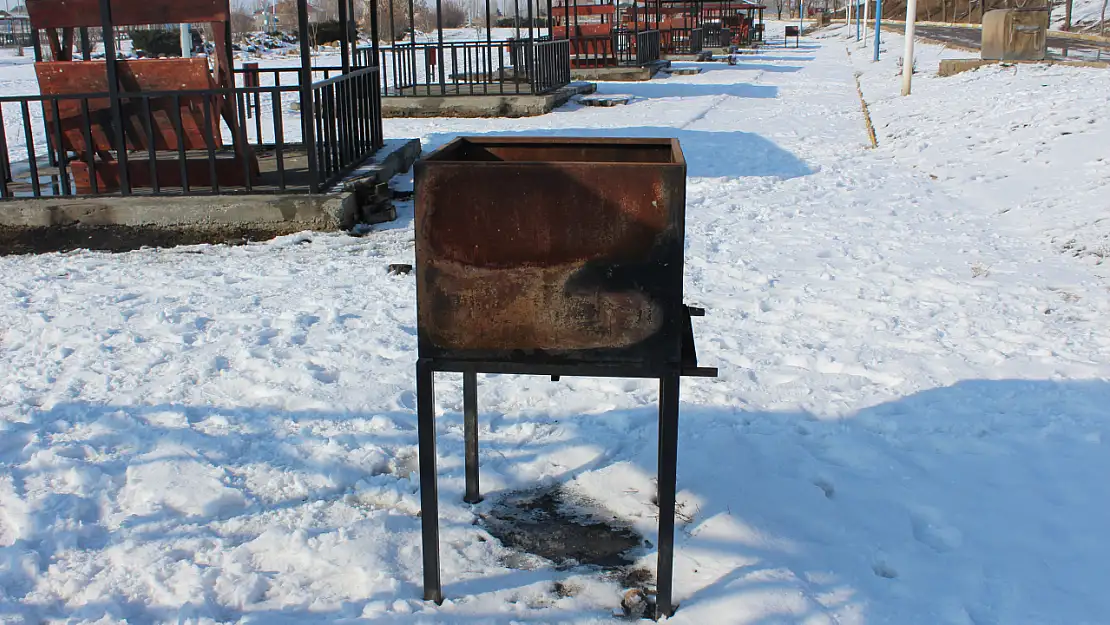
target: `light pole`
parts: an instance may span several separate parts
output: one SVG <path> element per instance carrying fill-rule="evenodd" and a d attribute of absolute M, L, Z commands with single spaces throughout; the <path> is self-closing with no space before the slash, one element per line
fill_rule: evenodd
<path fill-rule="evenodd" d="M 874 39 L 874 48 L 873 61 L 877 62 L 880 58 L 881 26 L 882 14 L 882 0 L 876 0 L 875 20 Z"/>
<path fill-rule="evenodd" d="M 183 22 L 180 26 L 180 38 L 181 54 L 182 58 L 189 58 L 191 54 L 192 43 L 189 24 Z"/>
<path fill-rule="evenodd" d="M 906 96 L 911 93 L 911 88 L 913 69 L 914 41 L 916 14 L 917 0 L 908 0 L 905 35 L 905 49 L 903 57 L 903 69 L 901 95 Z"/>

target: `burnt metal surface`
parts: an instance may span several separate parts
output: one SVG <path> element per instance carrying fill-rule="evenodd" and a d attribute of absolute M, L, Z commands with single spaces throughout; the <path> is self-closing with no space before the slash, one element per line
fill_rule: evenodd
<path fill-rule="evenodd" d="M 420 356 L 437 358 L 532 363 L 681 363 L 683 326 L 682 283 L 686 165 L 676 139 L 482 138 L 457 138 L 416 165 L 416 246 Z"/>

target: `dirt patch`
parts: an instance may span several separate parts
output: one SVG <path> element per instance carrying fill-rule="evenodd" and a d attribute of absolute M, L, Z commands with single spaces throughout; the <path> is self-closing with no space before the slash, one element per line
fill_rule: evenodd
<path fill-rule="evenodd" d="M 610 515 L 606 516 L 594 503 L 574 496 L 561 487 L 555 487 L 514 493 L 501 498 L 481 519 L 481 524 L 507 547 L 537 556 L 555 563 L 557 567 L 591 566 L 614 571 L 631 565 L 634 560 L 634 552 L 645 545 L 644 538 L 633 530 L 619 523 Z"/>
<path fill-rule="evenodd" d="M 606 512 L 597 503 L 573 494 L 561 486 L 555 486 L 509 494 L 496 501 L 488 511 L 480 516 L 480 524 L 506 547 L 554 563 L 559 571 L 582 567 L 598 570 L 626 590 L 620 606 L 626 615 L 637 617 L 654 609 L 655 578 L 651 570 L 633 567 L 636 557 L 653 546 L 644 537 Z M 577 589 L 562 582 L 556 582 L 552 590 L 557 597 L 572 596 Z M 510 558 L 509 566 L 519 565 L 515 558 Z"/>

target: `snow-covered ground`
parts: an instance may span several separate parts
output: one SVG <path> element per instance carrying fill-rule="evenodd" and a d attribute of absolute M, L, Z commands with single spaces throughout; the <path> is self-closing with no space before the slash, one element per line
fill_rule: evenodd
<path fill-rule="evenodd" d="M 640 96 L 625 108 L 564 107 L 547 116 L 514 120 L 385 120 L 388 137 L 420 137 L 428 150 L 459 134 L 488 133 L 678 137 L 688 160 L 686 297 L 710 312 L 694 323 L 701 363 L 720 367 L 721 378 L 683 381 L 675 590 L 681 607 L 670 622 L 937 625 L 1108 623 L 1110 475 L 1110 294 L 1099 256 L 1062 251 L 1064 234 L 1092 248 L 1106 204 L 1110 131 L 1103 111 L 1110 73 L 1060 68 L 989 68 L 947 79 L 929 77 L 942 50 L 924 45 L 913 97 L 896 96 L 900 39 L 889 35 L 885 60 L 873 65 L 834 31 L 824 31 L 795 49 L 768 49 L 732 67 L 708 63 L 700 75 L 601 86 L 601 92 Z M 581 623 L 608 622 L 620 596 L 616 584 L 590 572 L 510 568 L 511 554 L 473 522 L 502 491 L 555 482 L 595 500 L 654 540 L 655 384 L 625 380 L 480 377 L 483 505 L 463 505 L 461 377 L 442 374 L 437 390 L 445 605 L 421 602 L 414 387 L 415 311 L 413 278 L 386 274 L 387 263 L 412 261 L 412 205 L 401 204 L 399 220 L 360 238 L 314 232 L 241 247 L 203 246 L 112 255 L 83 252 L 0 259 L 0 623 Z M 859 71 L 881 146 L 869 150 L 854 81 Z M 642 565 L 654 571 L 654 553 L 643 553 Z"/>

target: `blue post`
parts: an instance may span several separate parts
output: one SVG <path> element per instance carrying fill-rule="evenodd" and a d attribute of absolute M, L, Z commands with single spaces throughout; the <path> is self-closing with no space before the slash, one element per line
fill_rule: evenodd
<path fill-rule="evenodd" d="M 876 0 L 875 25 L 875 37 L 873 61 L 879 61 L 880 57 L 881 24 L 882 6 L 882 0 Z"/>
<path fill-rule="evenodd" d="M 856 31 L 857 41 L 860 41 L 862 36 L 862 11 L 864 6 L 862 1 L 856 3 Z"/>

